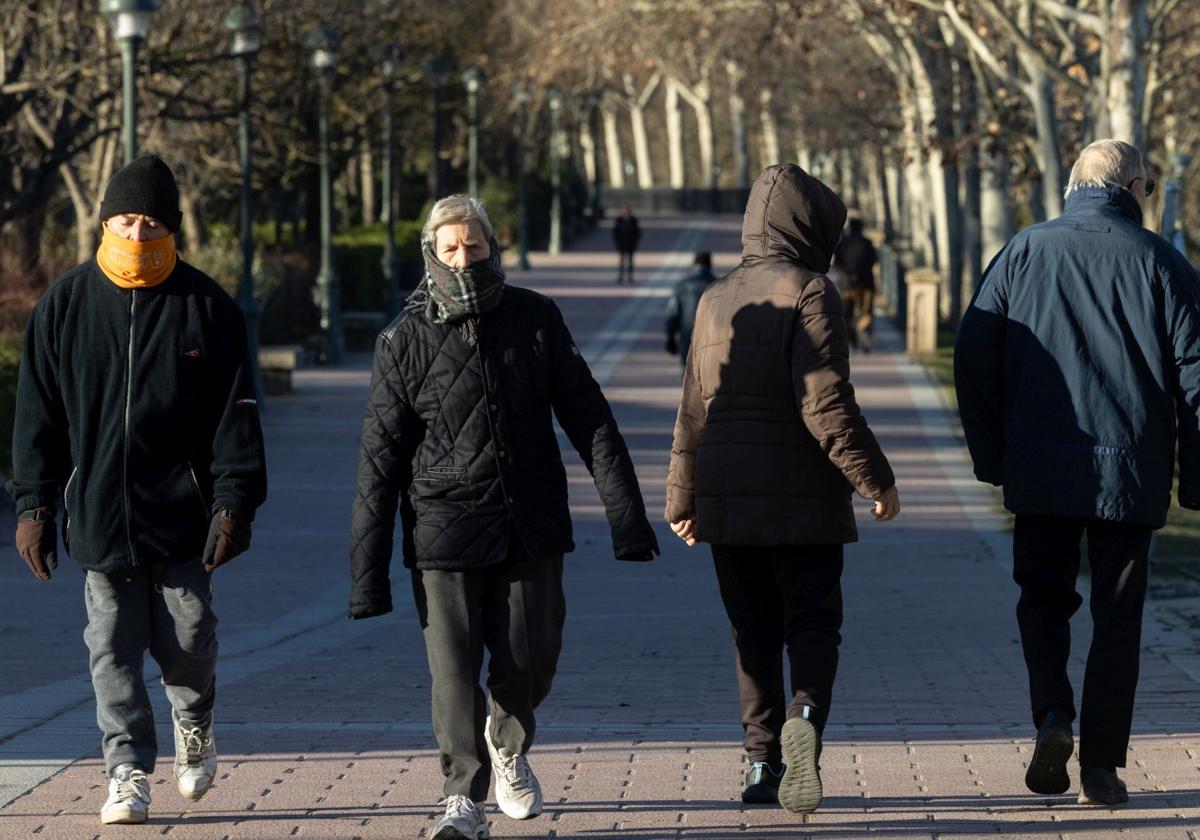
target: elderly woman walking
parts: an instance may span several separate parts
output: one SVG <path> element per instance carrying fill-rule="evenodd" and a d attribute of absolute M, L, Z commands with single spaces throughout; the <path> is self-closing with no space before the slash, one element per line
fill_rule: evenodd
<path fill-rule="evenodd" d="M 843 544 L 857 540 L 851 491 L 873 502 L 876 519 L 891 520 L 900 510 L 893 472 L 857 405 L 849 378 L 847 329 L 840 295 L 826 275 L 847 212 L 839 198 L 819 180 L 791 164 L 764 170 L 751 191 L 743 222 L 743 255 L 737 270 L 708 287 L 699 304 L 671 453 L 666 519 L 687 544 L 711 543 L 719 587 L 733 631 L 747 757 L 751 764 L 742 798 L 747 803 L 776 803 L 793 812 L 814 812 L 823 797 L 819 772 L 820 736 L 829 712 L 841 638 Z M 785 700 L 782 661 L 785 646 L 790 664 L 791 696 Z"/>
<path fill-rule="evenodd" d="M 574 549 L 564 469 L 552 417 L 556 418 L 593 476 L 607 513 L 617 559 L 646 561 L 659 551 L 629 454 L 607 402 L 576 347 L 555 303 L 540 294 L 506 285 L 491 224 L 481 202 L 469 196 L 452 196 L 435 203 L 422 235 L 426 276 L 402 313 L 378 338 L 363 431 L 351 530 L 352 619 L 382 615 L 392 609 L 389 573 L 396 510 L 401 509 L 404 562 L 409 567 L 432 677 L 433 723 L 445 780 L 444 816 L 431 835 L 437 840 L 490 837 L 483 806 L 494 770 L 499 808 L 514 820 L 536 817 L 542 810 L 541 790 L 525 756 L 534 738 L 536 709 L 548 694 L 560 651 L 565 612 L 562 582 L 563 556 Z M 485 693 L 478 685 L 485 647 L 490 653 Z"/>

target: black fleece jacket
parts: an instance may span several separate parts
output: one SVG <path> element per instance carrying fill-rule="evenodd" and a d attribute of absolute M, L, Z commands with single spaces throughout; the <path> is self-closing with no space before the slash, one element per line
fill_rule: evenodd
<path fill-rule="evenodd" d="M 249 366 L 244 326 L 239 308 L 214 280 L 181 260 L 165 282 L 149 289 L 122 290 L 107 279 L 93 260 L 72 270 L 55 282 L 37 303 L 28 323 L 19 375 L 13 447 L 14 477 L 8 486 L 19 512 L 39 506 L 57 507 L 61 493 L 70 532 L 70 553 L 84 569 L 110 573 L 149 563 L 183 563 L 201 556 L 212 511 L 220 507 L 250 519 L 267 494 L 262 434 Z"/>

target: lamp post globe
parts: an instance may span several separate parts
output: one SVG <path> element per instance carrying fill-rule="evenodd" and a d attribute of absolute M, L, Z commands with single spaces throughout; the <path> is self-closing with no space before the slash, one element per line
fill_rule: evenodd
<path fill-rule="evenodd" d="M 401 75 L 406 53 L 405 47 L 398 43 L 389 43 L 380 47 L 375 53 L 385 90 L 382 187 L 383 195 L 383 219 L 386 235 L 382 265 L 385 281 L 385 313 L 390 322 L 399 312 L 400 306 L 400 285 L 398 256 L 395 245 L 394 214 L 395 191 L 394 176 L 394 98 L 395 86 Z"/>
<path fill-rule="evenodd" d="M 123 94 L 122 119 L 122 132 L 126 163 L 133 160 L 137 153 L 136 114 L 136 69 L 138 48 L 147 35 L 152 18 L 158 6 L 157 0 L 100 0 L 99 11 L 108 18 L 121 52 L 123 72 L 122 88 Z"/>
<path fill-rule="evenodd" d="M 250 89 L 252 60 L 261 48 L 263 35 L 263 18 L 257 7 L 248 3 L 240 3 L 229 10 L 221 25 L 232 35 L 231 54 L 236 58 L 239 84 L 239 158 L 242 176 L 241 195 L 241 223 L 242 271 L 237 296 L 245 321 L 251 375 L 259 404 L 263 405 L 263 394 L 258 361 L 258 322 L 261 310 L 256 298 L 253 265 L 255 247 L 253 231 L 252 165 L 250 107 Z"/>
<path fill-rule="evenodd" d="M 330 27 L 322 25 L 310 31 L 304 39 L 304 46 L 309 50 L 311 66 L 318 72 L 320 89 L 319 123 L 320 202 L 321 236 L 321 264 L 317 279 L 317 304 L 320 310 L 320 323 L 324 339 L 324 361 L 330 364 L 340 364 L 343 356 L 343 341 L 341 321 L 340 282 L 333 264 L 332 251 L 333 220 L 330 145 L 330 104 L 337 47 L 340 43 L 340 35 Z"/>

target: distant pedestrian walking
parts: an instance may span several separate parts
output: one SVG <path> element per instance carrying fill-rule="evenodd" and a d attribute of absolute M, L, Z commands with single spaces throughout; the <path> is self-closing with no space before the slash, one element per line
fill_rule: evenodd
<path fill-rule="evenodd" d="M 403 552 L 424 634 L 432 682 L 433 725 L 445 778 L 444 817 L 429 834 L 437 840 L 474 840 L 488 835 L 484 805 L 493 771 L 500 810 L 513 819 L 535 818 L 543 809 L 542 792 L 526 757 L 535 736 L 535 710 L 548 695 L 560 652 L 565 613 L 562 579 L 564 555 L 574 549 L 565 475 L 552 419 L 556 417 L 593 476 L 607 513 L 617 559 L 647 562 L 658 550 L 629 453 L 607 402 L 552 301 L 531 291 L 506 285 L 491 224 L 481 202 L 466 196 L 453 196 L 435 203 L 422 236 L 426 275 L 401 315 L 379 335 L 363 431 L 351 530 L 351 618 L 378 616 L 392 610 L 390 572 L 397 507 L 403 523 Z M 478 684 L 485 648 L 490 652 L 485 695 Z"/>
<path fill-rule="evenodd" d="M 621 214 L 615 219 L 613 229 L 613 238 L 619 257 L 619 271 L 617 284 L 621 284 L 627 281 L 631 286 L 634 281 L 634 255 L 640 243 L 641 233 L 639 223 L 630 206 L 626 204 L 622 208 Z"/>
<path fill-rule="evenodd" d="M 685 368 L 692 337 L 696 312 L 703 292 L 715 279 L 712 269 L 712 256 L 710 252 L 700 252 L 695 255 L 694 262 L 695 268 L 691 273 L 676 284 L 669 302 L 666 324 L 666 349 L 668 353 L 679 355 L 681 363 Z"/>
<path fill-rule="evenodd" d="M 839 243 L 835 251 L 835 265 L 846 272 L 846 284 L 842 292 L 850 348 L 860 348 L 865 352 L 870 352 L 873 323 L 873 305 L 876 288 L 874 269 L 877 262 L 877 253 L 871 241 L 864 235 L 864 225 L 862 219 L 850 219 L 848 233 Z"/>
<path fill-rule="evenodd" d="M 743 223 L 741 264 L 729 275 L 713 284 L 700 301 L 675 430 L 668 477 L 666 519 L 686 543 L 710 542 L 722 597 L 733 629 L 746 752 L 751 764 L 742 801 L 781 804 L 788 810 L 806 813 L 816 810 L 822 797 L 819 763 L 821 734 L 829 715 L 841 636 L 843 544 L 857 540 L 851 491 L 873 501 L 876 519 L 891 520 L 900 510 L 892 469 L 858 408 L 849 379 L 847 340 L 840 296 L 826 276 L 846 212 L 836 194 L 796 165 L 775 165 L 764 171 L 751 191 Z M 784 648 L 790 665 L 791 695 L 786 701 L 782 664 Z"/>
<path fill-rule="evenodd" d="M 1200 509 L 1200 287 L 1194 270 L 1168 242 L 1143 228 L 1143 205 L 1153 188 L 1142 154 L 1127 143 L 1102 139 L 1086 148 L 1071 172 L 1063 216 L 1025 229 L 1006 246 L 989 268 L 960 324 L 955 355 L 955 380 L 962 422 L 978 480 L 1003 487 L 1005 506 L 1016 515 L 1013 538 L 1014 578 L 1020 589 L 1017 615 L 1029 679 L 1036 747 L 1027 769 L 1026 785 L 1037 794 L 1061 794 L 1071 787 L 1066 765 L 1073 750 L 1074 696 L 1067 672 L 1071 618 L 1083 601 L 1075 589 L 1084 534 L 1091 571 L 1091 610 L 1094 628 L 1084 683 L 1080 717 L 1080 803 L 1112 806 L 1128 800 L 1127 788 L 1115 770 L 1125 766 L 1139 666 L 1140 636 L 1152 532 L 1166 522 L 1178 451 L 1178 501 L 1185 508 Z"/>
<path fill-rule="evenodd" d="M 144 155 L 114 174 L 102 200 L 103 239 L 95 258 L 63 275 L 39 300 L 30 317 L 19 374 L 14 437 L 14 477 L 9 486 L 18 511 L 16 547 L 38 579 L 48 580 L 56 566 L 55 514 L 62 495 L 64 546 L 85 571 L 86 639 L 109 786 L 100 819 L 105 824 L 146 822 L 157 753 L 155 725 L 143 676 L 143 658 L 148 649 L 159 666 L 172 711 L 175 787 L 186 800 L 200 800 L 214 783 L 217 766 L 212 724 L 218 647 L 210 577 L 213 570 L 249 548 L 253 515 L 267 495 L 264 450 L 241 311 L 215 281 L 176 256 L 174 235 L 180 227 L 179 193 L 171 171 L 158 157 Z"/>

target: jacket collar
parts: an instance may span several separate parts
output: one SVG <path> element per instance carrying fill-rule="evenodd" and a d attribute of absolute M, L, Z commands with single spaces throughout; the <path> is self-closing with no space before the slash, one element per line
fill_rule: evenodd
<path fill-rule="evenodd" d="M 1139 225 L 1143 224 L 1144 218 L 1143 211 L 1130 191 L 1120 186 L 1110 185 L 1103 187 L 1085 187 L 1072 192 L 1066 199 L 1065 212 L 1078 212 L 1110 206 Z"/>

